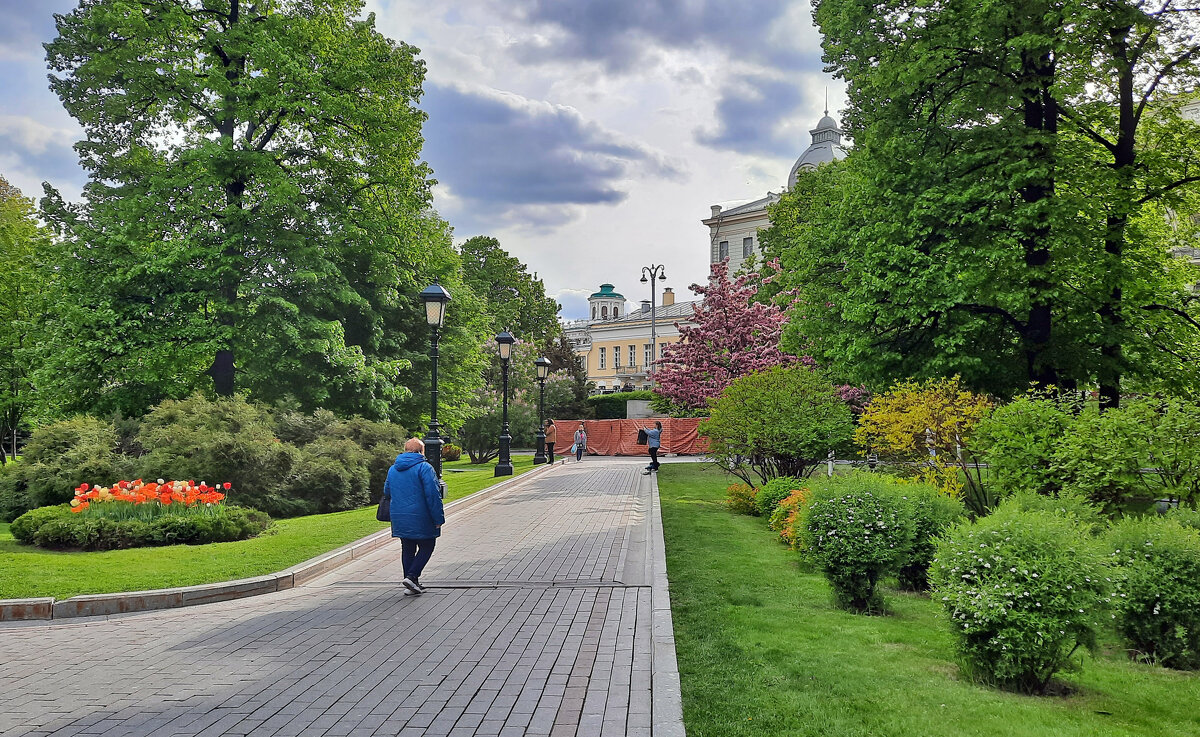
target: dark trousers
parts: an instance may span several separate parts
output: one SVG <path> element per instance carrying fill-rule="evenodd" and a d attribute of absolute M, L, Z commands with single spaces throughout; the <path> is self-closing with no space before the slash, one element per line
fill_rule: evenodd
<path fill-rule="evenodd" d="M 660 449 L 659 447 L 650 447 L 648 448 L 651 459 L 649 470 L 657 471 L 660 465 L 658 461 L 658 453 Z"/>
<path fill-rule="evenodd" d="M 576 446 L 576 457 L 577 461 L 581 461 L 585 451 L 585 444 L 581 443 Z"/>
<path fill-rule="evenodd" d="M 555 443 L 551 442 L 546 444 L 547 463 L 552 465 L 554 462 L 554 451 Z"/>
<path fill-rule="evenodd" d="M 416 582 L 430 559 L 436 544 L 436 538 L 418 539 L 402 538 L 402 563 L 405 577 Z"/>

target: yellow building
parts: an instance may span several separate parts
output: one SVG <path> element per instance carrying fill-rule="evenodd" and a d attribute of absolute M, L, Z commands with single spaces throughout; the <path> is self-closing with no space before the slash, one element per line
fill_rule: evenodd
<path fill-rule="evenodd" d="M 680 333 L 675 323 L 692 324 L 694 301 L 676 303 L 672 288 L 665 288 L 661 296 L 661 303 L 652 309 L 650 299 L 642 300 L 640 309 L 630 312 L 625 309 L 625 297 L 614 291 L 613 284 L 602 284 L 599 291 L 589 297 L 590 318 L 564 323 L 564 332 L 587 371 L 589 381 L 594 382 L 597 392 L 610 393 L 624 388 L 649 389 L 653 387 L 651 372 L 653 361 L 660 358 L 665 346 L 680 341 Z M 652 317 L 658 350 L 652 352 L 651 337 Z"/>

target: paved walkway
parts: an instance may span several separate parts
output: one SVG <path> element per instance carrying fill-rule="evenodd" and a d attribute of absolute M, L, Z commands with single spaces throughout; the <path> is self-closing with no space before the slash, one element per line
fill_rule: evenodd
<path fill-rule="evenodd" d="M 431 591 L 421 597 L 403 596 L 398 541 L 297 589 L 247 599 L 165 611 L 45 622 L 0 623 L 0 734 L 5 735 L 442 735 L 683 735 L 654 479 L 639 475 L 645 460 L 586 459 L 583 463 L 558 466 L 500 492 L 467 501 L 451 510 L 433 559 L 422 578 Z"/>

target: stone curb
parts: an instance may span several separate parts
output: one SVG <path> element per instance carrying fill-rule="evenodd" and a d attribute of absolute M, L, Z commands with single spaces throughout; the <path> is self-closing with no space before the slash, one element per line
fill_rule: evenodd
<path fill-rule="evenodd" d="M 652 589 L 652 617 L 651 734 L 657 737 L 685 737 L 685 727 L 683 722 L 680 680 L 677 663 L 665 553 L 665 545 L 657 474 L 651 474 L 652 483 L 651 508 L 650 562 Z"/>
<path fill-rule="evenodd" d="M 56 619 L 114 615 L 211 603 L 275 592 L 294 588 L 378 549 L 391 541 L 390 530 L 385 529 L 327 553 L 323 554 L 277 573 L 231 581 L 159 590 L 82 595 L 63 600 L 46 597 L 0 600 L 0 622 Z M 446 511 L 468 506 L 520 482 L 543 473 L 552 466 L 545 465 L 488 487 L 446 505 Z"/>

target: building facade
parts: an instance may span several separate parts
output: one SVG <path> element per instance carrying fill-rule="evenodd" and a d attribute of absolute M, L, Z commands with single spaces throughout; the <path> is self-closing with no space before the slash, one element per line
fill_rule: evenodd
<path fill-rule="evenodd" d="M 609 393 L 626 389 L 649 389 L 653 387 L 650 370 L 654 361 L 661 357 L 666 346 L 681 339 L 676 323 L 690 323 L 695 302 L 676 303 L 672 288 L 665 288 L 661 296 L 661 303 L 652 310 L 650 300 L 643 300 L 639 309 L 630 312 L 625 309 L 625 297 L 615 292 L 612 284 L 602 284 L 599 290 L 589 297 L 589 319 L 564 322 L 564 333 L 587 372 L 588 380 L 594 383 L 596 392 Z M 651 331 L 652 315 L 657 346 L 651 346 Z"/>
<path fill-rule="evenodd" d="M 737 272 L 752 254 L 761 259 L 762 254 L 757 232 L 770 226 L 767 207 L 780 199 L 778 193 L 768 192 L 765 197 L 733 206 L 712 205 L 710 217 L 701 221 L 710 230 L 710 263 L 715 264 L 728 258 L 730 274 Z M 800 172 L 816 169 L 819 165 L 844 158 L 847 152 L 842 144 L 842 132 L 837 123 L 827 112 L 811 132 L 811 143 L 796 161 L 789 173 L 787 189 L 793 187 Z"/>

